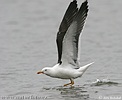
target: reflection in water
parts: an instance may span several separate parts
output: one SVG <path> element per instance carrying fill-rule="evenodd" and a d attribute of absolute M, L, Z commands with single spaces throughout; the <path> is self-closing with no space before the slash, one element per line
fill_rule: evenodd
<path fill-rule="evenodd" d="M 66 98 L 70 98 L 75 99 L 75 98 L 82 99 L 80 98 L 85 99 L 89 98 L 89 93 L 88 95 L 87 91 L 83 90 L 83 87 L 72 87 L 68 88 L 59 88 L 59 92 L 60 90 L 61 92 L 62 97 Z"/>
<path fill-rule="evenodd" d="M 86 88 L 79 86 L 75 86 L 69 87 L 57 86 L 59 87 L 49 88 L 43 88 L 44 90 L 48 90 L 49 93 L 51 89 L 52 92 L 56 92 L 56 91 L 60 93 L 61 97 L 67 100 L 68 99 L 72 100 L 70 99 L 77 100 L 82 99 L 83 100 L 87 100 L 89 98 L 89 94 L 88 93 L 85 89 Z"/>

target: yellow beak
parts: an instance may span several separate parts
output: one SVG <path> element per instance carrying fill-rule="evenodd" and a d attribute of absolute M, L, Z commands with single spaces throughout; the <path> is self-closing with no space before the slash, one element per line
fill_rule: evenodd
<path fill-rule="evenodd" d="M 45 74 L 41 71 L 38 71 L 37 74 Z"/>

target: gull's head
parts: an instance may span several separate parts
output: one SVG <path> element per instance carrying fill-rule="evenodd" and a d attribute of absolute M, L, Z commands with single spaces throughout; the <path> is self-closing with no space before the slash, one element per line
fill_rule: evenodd
<path fill-rule="evenodd" d="M 51 68 L 50 67 L 46 67 L 44 68 L 40 71 L 37 72 L 37 74 L 43 74 L 50 75 L 51 71 Z"/>

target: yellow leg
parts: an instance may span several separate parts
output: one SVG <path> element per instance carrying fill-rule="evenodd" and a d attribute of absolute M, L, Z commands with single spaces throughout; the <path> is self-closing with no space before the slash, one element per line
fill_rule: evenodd
<path fill-rule="evenodd" d="M 74 83 L 74 82 L 71 78 L 70 80 L 71 82 L 67 84 L 64 84 L 64 86 L 71 85 L 71 87 Z"/>

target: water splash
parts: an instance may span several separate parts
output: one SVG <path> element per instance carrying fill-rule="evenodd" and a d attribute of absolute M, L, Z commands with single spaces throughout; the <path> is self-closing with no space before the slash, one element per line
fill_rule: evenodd
<path fill-rule="evenodd" d="M 112 80 L 106 79 L 96 79 L 96 81 L 92 82 L 92 85 L 90 86 L 96 86 L 107 85 L 111 86 L 109 85 L 118 85 L 119 83 L 111 81 Z"/>

